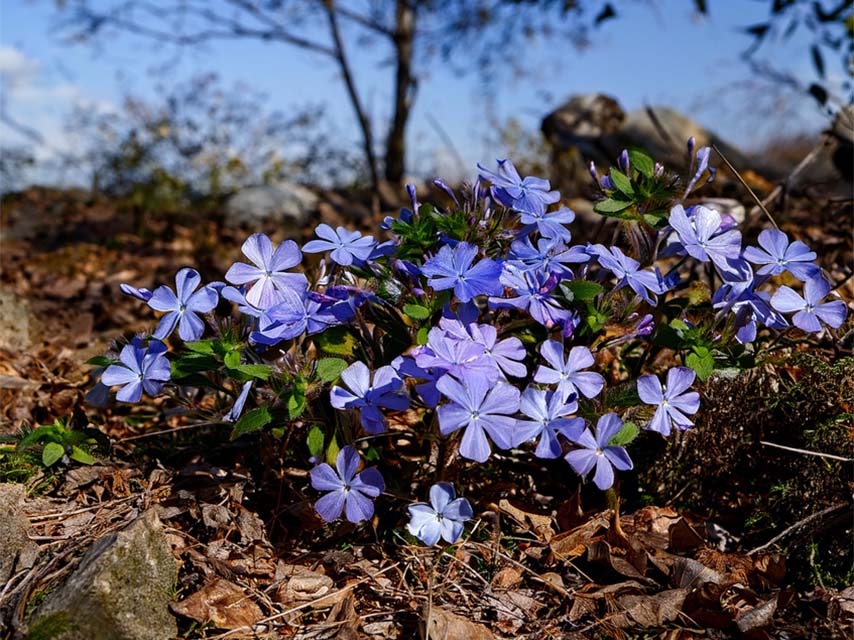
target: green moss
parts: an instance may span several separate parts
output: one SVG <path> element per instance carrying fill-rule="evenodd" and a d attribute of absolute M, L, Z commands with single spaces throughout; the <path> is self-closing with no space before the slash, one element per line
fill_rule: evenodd
<path fill-rule="evenodd" d="M 71 621 L 68 612 L 60 611 L 44 616 L 31 626 L 26 636 L 27 640 L 52 640 L 69 630 Z"/>

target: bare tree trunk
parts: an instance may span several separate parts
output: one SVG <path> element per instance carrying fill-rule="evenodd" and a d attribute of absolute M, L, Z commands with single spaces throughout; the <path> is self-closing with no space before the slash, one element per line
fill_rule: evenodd
<path fill-rule="evenodd" d="M 363 108 L 356 89 L 354 80 L 343 44 L 338 23 L 334 0 L 325 0 L 324 4 L 329 22 L 330 31 L 334 44 L 335 56 L 342 74 L 350 101 L 356 115 L 362 135 L 362 144 L 363 150 L 370 174 L 372 186 L 377 189 L 380 185 L 380 180 L 378 166 L 373 144 L 373 138 L 371 124 Z"/>
<path fill-rule="evenodd" d="M 385 178 L 389 183 L 398 184 L 403 180 L 405 169 L 405 134 L 416 85 L 412 70 L 413 45 L 416 15 L 415 4 L 410 0 L 396 0 L 396 29 L 394 35 L 394 42 L 397 63 L 395 83 L 394 112 L 386 143 L 385 168 Z"/>

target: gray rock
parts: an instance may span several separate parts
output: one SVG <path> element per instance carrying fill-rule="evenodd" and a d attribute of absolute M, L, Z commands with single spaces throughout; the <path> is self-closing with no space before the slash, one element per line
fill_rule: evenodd
<path fill-rule="evenodd" d="M 293 183 L 282 182 L 274 185 L 253 186 L 242 189 L 228 198 L 225 204 L 225 225 L 232 227 L 248 226 L 254 228 L 267 221 L 289 224 L 300 228 L 307 224 L 312 213 L 317 209 L 318 201 L 317 195 L 309 189 Z"/>
<path fill-rule="evenodd" d="M 0 549 L 0 585 L 5 584 L 18 571 L 32 567 L 39 553 L 39 546 L 29 538 L 30 523 L 24 514 L 25 489 L 23 485 L 2 483 L 0 487 Z"/>
<path fill-rule="evenodd" d="M 615 98 L 600 93 L 573 97 L 560 107 L 545 117 L 542 123 L 542 132 L 552 147 L 554 172 L 565 183 L 576 184 L 589 182 L 586 165 L 591 161 L 605 169 L 615 163 L 618 155 L 625 148 L 637 147 L 646 150 L 657 160 L 672 168 L 681 168 L 687 160 L 686 142 L 691 136 L 695 138 L 697 148 L 715 144 L 735 166 L 746 166 L 747 157 L 736 148 L 688 117 L 669 107 L 651 107 L 625 113 Z"/>
<path fill-rule="evenodd" d="M 177 635 L 176 621 L 169 611 L 170 592 L 176 577 L 176 562 L 155 511 L 148 511 L 123 530 L 101 539 L 84 555 L 76 571 L 56 590 L 50 593 L 29 624 L 29 637 L 56 640 L 170 640 Z"/>
<path fill-rule="evenodd" d="M 0 348 L 12 350 L 26 350 L 30 343 L 29 320 L 29 310 L 26 301 L 7 290 L 0 289 Z"/>

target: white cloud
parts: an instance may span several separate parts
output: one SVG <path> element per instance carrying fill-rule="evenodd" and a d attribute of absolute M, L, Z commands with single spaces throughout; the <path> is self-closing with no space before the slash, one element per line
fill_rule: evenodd
<path fill-rule="evenodd" d="M 6 46 L 0 46 L 0 76 L 2 76 L 3 83 L 8 85 L 7 89 L 11 90 L 18 86 L 31 84 L 41 71 L 41 65 L 39 61 L 28 57 L 20 51 L 14 47 Z"/>

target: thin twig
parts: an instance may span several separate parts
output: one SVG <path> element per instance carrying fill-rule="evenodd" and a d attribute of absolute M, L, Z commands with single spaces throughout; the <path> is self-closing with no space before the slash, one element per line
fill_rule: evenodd
<path fill-rule="evenodd" d="M 773 218 L 762 202 L 736 169 L 722 153 L 715 144 L 711 144 L 712 147 L 729 169 L 746 189 L 762 211 L 764 212 L 775 228 L 779 229 L 779 226 Z"/>
<path fill-rule="evenodd" d="M 747 555 L 752 555 L 762 551 L 777 543 L 788 536 L 794 531 L 811 523 L 816 520 L 819 520 L 838 511 L 851 508 L 849 504 L 842 503 L 827 508 L 819 512 L 812 514 L 790 526 L 766 543 L 749 551 Z"/>
<path fill-rule="evenodd" d="M 761 445 L 777 448 L 791 452 L 814 456 L 846 462 L 847 463 L 854 462 L 854 458 L 847 458 L 833 454 L 830 454 L 786 446 L 766 441 L 760 441 Z"/>
<path fill-rule="evenodd" d="M 229 424 L 221 421 L 210 421 L 206 422 L 202 422 L 185 425 L 163 430 L 134 435 L 118 439 L 117 442 L 125 442 L 162 435 L 165 435 L 181 431 L 206 426 L 211 426 L 223 424 Z"/>

